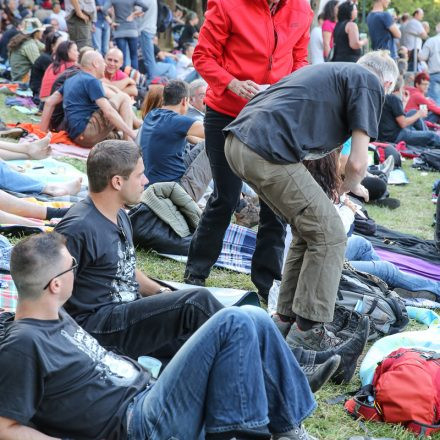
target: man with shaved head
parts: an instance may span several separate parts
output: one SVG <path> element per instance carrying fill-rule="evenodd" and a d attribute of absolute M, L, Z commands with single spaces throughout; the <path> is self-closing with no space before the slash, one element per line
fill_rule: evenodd
<path fill-rule="evenodd" d="M 138 91 L 136 86 L 136 82 L 125 73 L 121 69 L 123 62 L 123 54 L 121 50 L 117 48 L 111 48 L 107 53 L 105 57 L 105 64 L 106 64 L 103 81 L 105 84 L 109 84 L 128 94 L 129 96 L 134 97 L 138 96 Z"/>
<path fill-rule="evenodd" d="M 104 77 L 105 67 L 105 60 L 98 51 L 88 51 L 83 56 L 81 62 L 81 72 L 66 81 L 62 87 L 48 98 L 45 105 L 41 121 L 41 129 L 46 132 L 55 106 L 61 102 L 63 102 L 68 135 L 77 144 L 84 147 L 91 147 L 97 143 L 107 139 L 119 138 L 119 132 L 122 132 L 125 140 L 135 139 L 136 134 L 133 129 L 135 118 L 131 106 L 131 98 L 125 93 L 115 93 L 108 99 L 100 80 Z"/>

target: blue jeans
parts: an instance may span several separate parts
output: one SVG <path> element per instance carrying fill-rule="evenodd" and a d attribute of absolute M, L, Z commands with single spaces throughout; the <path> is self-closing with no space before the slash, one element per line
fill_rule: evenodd
<path fill-rule="evenodd" d="M 123 69 L 128 65 L 137 70 L 138 68 L 138 56 L 137 54 L 138 38 L 130 37 L 132 38 L 115 38 L 115 42 L 118 48 L 122 51 L 124 59 L 122 69 Z M 128 64 L 128 58 L 130 58 L 130 64 Z"/>
<path fill-rule="evenodd" d="M 440 72 L 436 73 L 430 74 L 430 83 L 427 95 L 436 102 L 437 105 L 440 105 Z"/>
<path fill-rule="evenodd" d="M 174 63 L 164 62 L 156 62 L 154 54 L 154 50 L 153 39 L 155 35 L 149 33 L 145 31 L 140 31 L 140 42 L 142 53 L 144 65 L 146 70 L 146 74 L 149 81 L 151 81 L 154 77 L 159 76 L 165 76 L 171 79 L 176 79 L 176 67 Z"/>
<path fill-rule="evenodd" d="M 433 131 L 425 130 L 417 130 L 413 128 L 403 128 L 397 137 L 396 142 L 405 141 L 408 145 L 417 146 L 435 147 L 438 148 L 440 147 L 440 136 Z"/>
<path fill-rule="evenodd" d="M 42 192 L 45 186 L 45 184 L 25 175 L 14 170 L 8 166 L 6 162 L 0 160 L 0 189 L 8 191 L 12 191 L 22 193 L 36 193 L 38 194 Z"/>
<path fill-rule="evenodd" d="M 6 237 L 0 235 L 0 269 L 3 270 L 9 271 L 10 269 L 10 260 L 12 248 L 12 246 Z"/>
<path fill-rule="evenodd" d="M 202 439 L 205 433 L 240 432 L 255 438 L 265 433 L 283 433 L 300 424 L 315 409 L 316 404 L 306 379 L 292 353 L 266 312 L 260 308 L 245 306 L 241 308 L 233 307 L 219 311 L 190 338 L 175 356 L 151 389 L 138 395 L 127 410 L 128 440 Z"/>
<path fill-rule="evenodd" d="M 92 33 L 92 37 L 93 45 L 98 52 L 105 56 L 109 49 L 110 33 L 110 26 L 105 20 L 101 22 L 99 20 L 95 26 L 95 32 Z"/>
<path fill-rule="evenodd" d="M 389 262 L 380 260 L 380 258 L 374 250 L 370 242 L 365 238 L 358 236 L 352 236 L 348 238 L 345 257 L 350 263 L 357 270 L 375 275 L 385 281 L 389 286 L 393 287 L 402 288 L 411 291 L 419 291 L 424 290 L 432 292 L 440 296 L 440 282 L 432 280 L 415 275 L 400 271 L 395 265 Z"/>

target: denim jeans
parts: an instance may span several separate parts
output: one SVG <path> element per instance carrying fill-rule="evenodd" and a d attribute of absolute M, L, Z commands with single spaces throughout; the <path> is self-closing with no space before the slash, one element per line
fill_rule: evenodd
<path fill-rule="evenodd" d="M 115 42 L 118 48 L 122 51 L 124 60 L 123 59 L 123 63 L 122 70 L 128 65 L 137 70 L 138 68 L 138 57 L 137 53 L 138 39 L 137 37 L 131 37 L 129 38 L 115 38 Z M 130 64 L 127 62 L 130 57 Z"/>
<path fill-rule="evenodd" d="M 239 201 L 242 185 L 242 181 L 231 169 L 226 159 L 224 149 L 225 139 L 222 131 L 234 118 L 207 108 L 204 122 L 205 126 L 205 145 L 211 168 L 214 185 L 214 190 L 208 201 L 190 245 L 186 273 L 196 277 L 204 279 L 208 277 L 211 268 L 217 260 L 222 248 L 224 234 L 231 221 L 231 217 Z M 255 251 L 252 259 L 251 278 L 253 282 L 262 296 L 267 296 L 275 278 L 281 279 L 286 224 L 282 219 L 273 213 L 266 203 L 260 200 L 260 218 Z"/>
<path fill-rule="evenodd" d="M 437 105 L 440 105 L 440 72 L 436 73 L 430 74 L 430 82 L 428 91 L 427 96 L 435 101 Z"/>
<path fill-rule="evenodd" d="M 6 237 L 0 235 L 0 270 L 4 270 L 9 271 L 10 269 L 10 259 L 12 250 L 12 246 Z"/>
<path fill-rule="evenodd" d="M 396 140 L 396 144 L 401 141 L 405 141 L 408 145 L 417 146 L 435 147 L 438 148 L 440 147 L 440 136 L 435 132 L 427 130 L 418 130 L 411 128 L 403 128 L 400 132 Z"/>
<path fill-rule="evenodd" d="M 46 185 L 30 177 L 16 171 L 9 167 L 6 162 L 0 160 L 0 189 L 8 191 L 11 191 L 23 193 L 36 193 L 38 194 L 42 192 L 45 186 Z"/>
<path fill-rule="evenodd" d="M 245 433 L 251 438 L 256 439 L 263 433 L 283 433 L 300 424 L 315 409 L 316 404 L 307 382 L 291 351 L 265 311 L 251 306 L 227 308 L 217 313 L 193 335 L 176 355 L 151 389 L 138 395 L 127 410 L 128 440 L 204 439 L 204 433 L 220 433 L 224 432 Z"/>
<path fill-rule="evenodd" d="M 426 290 L 434 293 L 440 296 L 440 282 L 421 277 L 421 276 L 411 274 L 401 271 L 393 264 L 389 262 L 380 260 L 380 258 L 374 250 L 370 242 L 365 238 L 358 236 L 352 236 L 348 238 L 345 256 L 352 266 L 357 270 L 375 275 L 383 280 L 391 287 L 403 288 L 412 291 Z"/>
<path fill-rule="evenodd" d="M 172 357 L 189 337 L 216 312 L 224 307 L 207 289 L 195 288 L 150 296 L 126 303 L 102 307 L 95 312 L 83 319 L 77 318 L 78 323 L 97 339 L 101 344 L 108 349 L 136 359 L 140 356 L 145 355 L 153 356 L 166 362 Z"/>
<path fill-rule="evenodd" d="M 95 26 L 95 32 L 92 33 L 92 37 L 93 43 L 94 48 L 104 56 L 105 56 L 109 49 L 110 33 L 110 26 L 104 19 L 102 22 L 98 21 Z"/>
<path fill-rule="evenodd" d="M 177 74 L 175 62 L 169 58 L 165 58 L 164 61 L 158 62 L 156 62 L 155 71 L 155 76 L 165 76 L 170 79 L 175 79 Z"/>

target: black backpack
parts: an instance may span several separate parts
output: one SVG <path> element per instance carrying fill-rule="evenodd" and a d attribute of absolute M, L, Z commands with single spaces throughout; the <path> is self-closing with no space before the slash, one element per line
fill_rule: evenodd
<path fill-rule="evenodd" d="M 171 9 L 164 3 L 160 0 L 158 0 L 157 3 L 158 7 L 157 24 L 157 31 L 158 33 L 162 33 L 166 31 L 171 25 L 173 17 L 173 15 Z"/>

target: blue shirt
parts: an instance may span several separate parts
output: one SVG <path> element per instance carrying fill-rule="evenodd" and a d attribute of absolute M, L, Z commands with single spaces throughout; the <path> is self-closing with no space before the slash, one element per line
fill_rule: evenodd
<path fill-rule="evenodd" d="M 140 142 L 145 170 L 145 175 L 149 179 L 149 183 L 177 181 L 182 177 L 186 170 L 183 159 L 183 155 L 186 144 L 186 137 L 189 129 L 196 120 L 189 117 L 181 115 L 171 110 L 159 109 L 154 109 L 146 115 L 143 123 Z"/>
<path fill-rule="evenodd" d="M 389 12 L 383 11 L 385 12 L 370 12 L 367 17 L 367 22 L 373 50 L 390 50 L 390 55 L 394 60 L 397 56 L 393 37 L 389 29 L 394 24 L 394 20 L 392 16 Z"/>
<path fill-rule="evenodd" d="M 100 109 L 95 101 L 106 96 L 101 82 L 91 74 L 81 71 L 76 75 L 66 80 L 63 86 L 58 90 L 63 96 L 63 106 L 67 123 L 67 130 L 70 138 L 74 139 L 82 133 L 83 133 L 93 113 Z"/>

